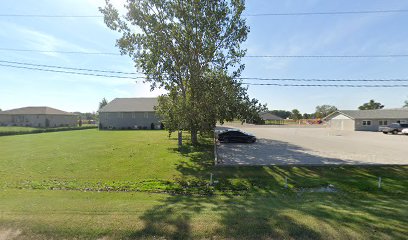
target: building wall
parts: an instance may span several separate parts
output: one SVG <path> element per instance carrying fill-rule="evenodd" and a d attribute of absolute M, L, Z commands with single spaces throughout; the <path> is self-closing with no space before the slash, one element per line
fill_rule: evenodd
<path fill-rule="evenodd" d="M 151 124 L 153 123 L 156 129 L 160 127 L 160 121 L 158 116 L 153 112 L 102 112 L 99 114 L 100 128 L 103 129 L 135 129 L 142 128 L 151 129 Z"/>
<path fill-rule="evenodd" d="M 46 127 L 47 120 L 48 118 L 48 127 L 59 127 L 68 126 L 72 127 L 77 126 L 77 115 L 32 115 L 0 115 L 0 124 L 3 125 L 21 126 L 40 127 Z"/>
<path fill-rule="evenodd" d="M 330 121 L 330 128 L 336 130 L 341 130 L 354 131 L 355 129 L 355 121 L 351 119 L 333 119 L 331 120 Z"/>
<path fill-rule="evenodd" d="M 331 119 L 329 122 L 330 128 L 336 130 L 341 130 L 354 131 L 355 129 L 355 121 L 346 116 L 342 114 L 339 114 Z"/>
<path fill-rule="evenodd" d="M 12 117 L 9 115 L 7 115 L 3 114 L 5 115 L 0 114 L 0 125 L 7 125 L 8 122 L 9 124 L 12 120 Z"/>
<path fill-rule="evenodd" d="M 356 131 L 378 131 L 378 128 L 381 126 L 387 125 L 392 124 L 390 123 L 402 122 L 400 123 L 408 122 L 408 119 L 362 119 L 360 120 L 356 120 Z M 371 124 L 369 125 L 365 125 L 364 126 L 363 121 L 371 121 Z M 382 122 L 382 124 L 380 125 L 380 122 Z M 386 120 L 386 124 L 384 123 Z"/>

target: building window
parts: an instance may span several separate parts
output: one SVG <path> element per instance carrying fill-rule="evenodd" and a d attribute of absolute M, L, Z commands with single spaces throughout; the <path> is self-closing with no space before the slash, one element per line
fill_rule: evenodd
<path fill-rule="evenodd" d="M 118 118 L 123 119 L 123 113 L 121 112 L 118 113 Z"/>
<path fill-rule="evenodd" d="M 146 118 L 150 117 L 148 116 L 148 112 L 145 112 L 144 115 L 145 119 Z"/>
<path fill-rule="evenodd" d="M 380 126 L 387 126 L 388 125 L 388 121 L 386 120 L 380 120 L 379 123 Z"/>
<path fill-rule="evenodd" d="M 132 118 L 135 119 L 136 117 L 136 113 L 134 112 L 132 112 Z"/>
<path fill-rule="evenodd" d="M 371 121 L 369 120 L 364 120 L 362 121 L 363 125 L 364 126 L 371 126 Z"/>

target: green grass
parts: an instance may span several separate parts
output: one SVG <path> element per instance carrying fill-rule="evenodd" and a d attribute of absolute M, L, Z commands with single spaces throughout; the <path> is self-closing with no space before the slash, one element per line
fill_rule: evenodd
<path fill-rule="evenodd" d="M 0 132 L 23 132 L 36 130 L 38 128 L 27 127 L 11 126 L 8 127 L 4 126 L 0 126 Z"/>
<path fill-rule="evenodd" d="M 22 127 L 15 126 L 9 127 L 0 126 L 0 136 L 20 135 L 27 134 L 45 133 L 50 132 L 69 131 L 76 130 L 80 130 L 91 129 L 98 128 L 96 127 L 98 126 L 86 124 L 88 125 L 82 125 L 80 128 L 79 126 L 73 127 L 62 127 L 42 128 Z"/>
<path fill-rule="evenodd" d="M 107 131 L 85 130 L 76 131 L 0 137 L 0 236 L 7 234 L 18 234 L 21 239 L 94 239 L 98 238 L 111 239 L 188 239 L 192 238 L 237 239 L 404 239 L 407 234 L 406 225 L 408 218 L 408 166 L 360 167 L 347 166 L 329 167 L 214 167 L 211 140 L 201 139 L 203 144 L 197 147 L 186 145 L 179 152 L 176 147 L 177 139 L 167 137 L 166 131 Z M 312 192 L 311 189 L 333 184 L 338 192 L 326 193 Z M 215 186 L 208 186 L 210 172 L 218 182 Z M 383 188 L 378 190 L 377 180 L 380 175 L 383 180 Z M 284 187 L 284 178 L 288 176 L 288 188 Z"/>

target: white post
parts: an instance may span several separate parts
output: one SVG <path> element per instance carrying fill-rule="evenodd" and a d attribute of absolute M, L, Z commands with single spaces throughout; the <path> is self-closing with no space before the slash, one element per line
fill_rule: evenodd
<path fill-rule="evenodd" d="M 211 172 L 210 177 L 210 185 L 213 185 L 213 174 Z"/>
<path fill-rule="evenodd" d="M 378 188 L 381 189 L 381 184 L 382 180 L 380 176 L 378 179 Z"/>

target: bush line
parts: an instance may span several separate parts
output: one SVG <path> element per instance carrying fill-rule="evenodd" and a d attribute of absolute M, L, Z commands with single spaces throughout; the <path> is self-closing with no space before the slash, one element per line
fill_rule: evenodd
<path fill-rule="evenodd" d="M 65 131 L 78 130 L 95 129 L 98 127 L 96 126 L 85 126 L 83 127 L 68 127 L 50 128 L 45 128 L 32 130 L 26 131 L 16 131 L 0 132 L 0 136 L 21 135 L 26 134 L 34 134 L 41 133 L 54 132 Z"/>

